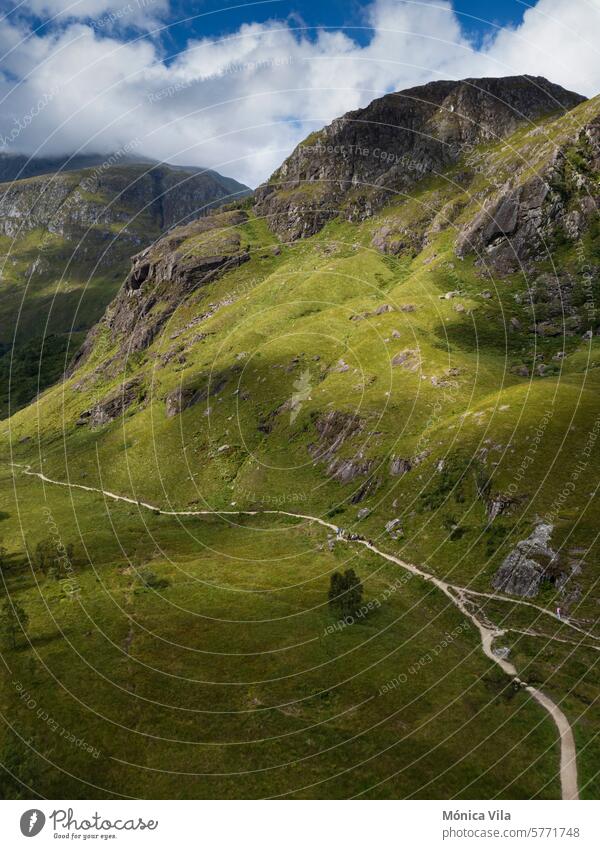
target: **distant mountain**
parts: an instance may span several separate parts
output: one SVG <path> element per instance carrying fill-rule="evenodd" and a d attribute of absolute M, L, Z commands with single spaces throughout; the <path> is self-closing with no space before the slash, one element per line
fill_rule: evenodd
<path fill-rule="evenodd" d="M 163 167 L 173 171 L 179 171 L 191 174 L 203 174 L 211 177 L 229 193 L 239 192 L 244 195 L 251 191 L 248 187 L 231 178 L 222 175 L 215 171 L 197 166 L 184 166 L 162 163 L 151 158 L 136 154 L 116 152 L 111 154 L 80 154 L 57 157 L 30 157 L 25 155 L 0 152 L 0 183 L 59 172 L 72 171 L 79 171 L 87 169 L 104 169 L 113 165 L 141 165 L 158 168 Z"/>
<path fill-rule="evenodd" d="M 72 346 L 78 347 L 82 335 L 99 317 L 116 293 L 127 272 L 131 255 L 158 238 L 165 230 L 204 215 L 214 206 L 247 196 L 249 188 L 214 171 L 179 167 L 117 156 L 33 160 L 4 154 L 0 158 L 0 172 L 9 182 L 0 183 L 0 347 L 0 413 L 7 411 L 9 391 L 13 411 L 62 374 Z"/>

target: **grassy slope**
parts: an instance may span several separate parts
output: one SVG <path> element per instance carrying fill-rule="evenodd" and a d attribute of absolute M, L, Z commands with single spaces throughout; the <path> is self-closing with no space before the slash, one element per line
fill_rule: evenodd
<path fill-rule="evenodd" d="M 557 795 L 555 768 L 557 749 L 552 725 L 524 693 L 514 693 L 501 674 L 479 652 L 477 636 L 448 602 L 416 581 L 398 584 L 399 574 L 367 555 L 352 559 L 345 550 L 327 551 L 321 531 L 270 522 L 266 533 L 257 533 L 258 523 L 250 520 L 230 529 L 213 520 L 183 522 L 139 514 L 136 508 L 104 503 L 100 497 L 61 492 L 51 492 L 48 503 L 60 534 L 71 540 L 75 521 L 81 533 L 74 564 L 81 602 L 69 601 L 54 580 L 41 580 L 16 560 L 7 571 L 14 595 L 29 609 L 31 646 L 8 653 L 2 710 L 37 754 L 29 753 L 13 734 L 3 734 L 2 762 L 15 764 L 17 776 L 45 796 L 101 796 L 107 793 L 140 796 L 210 797 L 275 795 L 345 797 L 360 793 L 377 797 L 502 796 Z M 367 598 L 382 599 L 380 609 L 358 624 L 328 633 L 334 621 L 325 604 L 329 572 L 352 564 L 364 578 Z M 40 483 L 19 481 L 22 527 L 30 540 L 39 531 Z M 149 562 L 156 575 L 172 583 L 161 590 L 142 589 L 136 571 Z M 64 727 L 101 753 L 97 758 L 59 736 Z M 411 683 L 379 693 L 386 684 L 404 673 Z M 20 785 L 5 778 L 3 790 L 8 797 L 18 793 Z M 448 648 L 439 649 L 446 632 L 454 635 Z M 24 710 L 19 691 L 36 704 Z M 83 545 L 93 554 L 87 563 Z"/>
<path fill-rule="evenodd" d="M 0 255 L 2 259 L 2 298 L 0 304 L 1 347 L 4 354 L 0 359 L 0 415 L 5 416 L 9 410 L 9 386 L 11 411 L 17 409 L 59 378 L 83 339 L 84 332 L 98 320 L 118 290 L 129 267 L 129 257 L 149 238 L 159 235 L 156 225 L 148 211 L 136 217 L 137 210 L 128 208 L 109 192 L 92 196 L 81 191 L 82 198 L 97 204 L 99 211 L 108 206 L 118 214 L 126 214 L 130 219 L 127 239 L 106 239 L 110 229 L 105 223 L 75 228 L 67 236 L 39 228 L 0 238 Z M 72 184 L 72 190 L 65 202 L 67 208 L 86 171 L 63 174 L 60 181 Z M 35 199 L 36 185 L 44 186 L 48 177 L 35 177 L 21 182 L 32 187 L 32 204 Z M 121 225 L 115 225 L 113 236 L 117 238 Z M 123 169 L 113 169 L 116 178 Z"/>
<path fill-rule="evenodd" d="M 71 359 L 82 343 L 86 331 L 98 321 L 118 291 L 130 267 L 130 257 L 161 234 L 161 225 L 157 204 L 146 206 L 141 196 L 147 189 L 148 165 L 118 164 L 77 171 L 61 172 L 54 179 L 56 185 L 67 185 L 68 193 L 46 228 L 21 231 L 14 237 L 0 236 L 0 264 L 3 296 L 0 300 L 0 417 L 23 406 L 44 389 L 60 379 Z M 32 208 L 54 188 L 50 174 L 18 181 L 23 192 L 30 191 Z M 82 181 L 95 179 L 97 174 L 105 174 L 102 188 L 94 192 L 81 188 Z M 76 220 L 78 209 L 84 211 L 75 225 L 72 220 L 63 233 L 59 222 L 71 209 Z M 10 186 L 0 184 L 0 195 Z M 228 178 L 218 176 L 218 180 L 228 182 Z M 232 181 L 231 192 L 237 185 Z"/>
<path fill-rule="evenodd" d="M 539 306 L 528 304 L 525 279 L 493 280 L 470 260 L 458 261 L 453 252 L 453 232 L 471 219 L 491 189 L 483 170 L 465 190 L 455 185 L 452 174 L 431 181 L 362 225 L 333 221 L 317 237 L 274 251 L 266 223 L 253 219 L 240 229 L 253 259 L 184 302 L 150 350 L 127 361 L 126 374 L 143 376 L 147 396 L 120 421 L 97 430 L 73 426 L 80 413 L 119 384 L 93 371 L 115 351 L 104 337 L 77 378 L 78 391 L 58 386 L 6 424 L 14 455 L 55 477 L 97 485 L 176 508 L 283 505 L 315 514 L 334 510 L 340 525 L 354 526 L 360 506 L 374 511 L 360 523 L 361 532 L 435 573 L 486 591 L 506 551 L 530 533 L 535 515 L 546 515 L 589 441 L 589 431 L 600 412 L 595 340 L 583 341 L 580 336 L 539 340 L 529 330 Z M 339 552 L 314 551 L 313 532 L 288 530 L 256 535 L 247 527 L 224 529 L 221 523 L 191 522 L 184 532 L 174 520 L 143 517 L 173 563 L 159 556 L 159 567 L 172 581 L 163 602 L 151 593 L 132 593 L 127 558 L 151 558 L 150 537 L 135 511 L 109 506 L 114 527 L 108 524 L 101 500 L 46 488 L 44 495 L 53 512 L 64 511 L 64 527 L 84 563 L 84 542 L 99 577 L 85 565 L 81 575 L 91 612 L 86 624 L 74 605 L 54 602 L 80 642 L 93 641 L 94 663 L 127 688 L 173 703 L 174 683 L 125 659 L 96 632 L 100 622 L 122 648 L 128 624 L 104 586 L 142 621 L 178 644 L 259 652 L 311 640 L 291 654 L 233 660 L 203 658 L 136 632 L 131 653 L 148 664 L 211 680 L 258 681 L 301 669 L 313 670 L 265 692 L 262 685 L 205 690 L 177 684 L 177 703 L 213 710 L 218 703 L 230 711 L 313 695 L 299 712 L 281 710 L 215 725 L 200 715 L 153 709 L 108 685 L 94 688 L 93 706 L 157 736 L 236 740 L 290 732 L 342 712 L 419 658 L 459 622 L 444 600 L 412 583 L 366 622 L 319 640 L 331 618 L 324 608 L 328 572 L 339 566 Z M 445 705 L 440 678 L 458 700 L 440 722 L 338 779 L 331 775 L 382 750 L 414 727 L 415 718 L 389 721 L 330 756 L 312 758 L 288 771 L 253 773 L 242 780 L 198 778 L 185 787 L 186 795 L 269 795 L 280 792 L 350 796 L 403 767 L 399 777 L 381 786 L 374 795 L 556 795 L 554 731 L 522 694 L 509 699 L 504 682 L 478 653 L 476 636 L 467 631 L 426 673 L 434 691 L 428 693 L 421 675 L 338 721 L 254 750 L 249 763 L 254 770 L 300 758 L 340 742 L 415 698 L 424 719 Z M 596 793 L 597 723 L 589 709 L 597 653 L 561 652 L 561 645 L 514 636 L 514 659 L 559 700 L 569 690 L 565 711 L 577 723 L 584 796 Z M 103 752 L 125 751 L 132 762 L 197 772 L 230 772 L 247 763 L 240 749 L 159 746 L 129 733 L 121 737 L 40 677 L 38 687 L 77 728 L 85 720 Z M 24 546 L 17 525 L 17 504 L 32 540 L 48 535 L 39 525 L 40 485 L 17 475 L 17 498 L 7 494 L 4 540 L 17 559 L 8 582 L 35 613 L 34 648 L 47 643 L 63 679 L 90 693 L 88 673 L 72 667 L 72 652 L 58 636 L 49 637 L 43 598 L 53 586 L 34 587 L 18 562 Z M 570 614 L 592 622 L 596 617 L 597 542 L 594 446 L 585 475 L 557 512 L 553 544 L 565 552 L 585 548 L 581 598 Z M 364 479 L 342 486 L 325 475 L 324 464 L 312 461 L 306 446 L 316 441 L 315 418 L 332 409 L 359 413 L 365 429 L 344 444 L 339 456 L 365 455 L 376 461 L 381 484 L 375 495 L 355 506 L 349 501 Z M 506 146 L 480 151 L 499 180 L 514 170 L 515 156 L 542 162 L 567 128 L 567 121 L 545 125 L 549 136 L 520 132 Z M 519 507 L 486 530 L 484 503 L 476 494 L 476 479 L 490 478 L 492 494 L 508 491 L 548 409 L 553 411 L 526 475 L 518 483 Z M 371 248 L 372 236 L 385 222 L 410 233 L 451 212 L 454 223 L 430 236 L 426 247 L 395 258 Z M 102 785 L 139 795 L 169 795 L 182 785 L 164 774 L 124 769 L 103 758 Z M 164 396 L 181 383 L 198 388 L 223 375 L 229 380 L 219 395 L 167 420 Z M 366 581 L 367 599 L 397 575 L 379 563 L 360 562 L 359 572 Z M 332 685 L 342 669 L 362 682 L 326 707 L 313 694 Z M 273 621 L 264 632 L 223 626 L 219 619 L 250 620 L 295 613 L 280 633 Z M 311 390 L 295 418 L 275 411 L 297 391 L 297 382 L 307 371 Z M 387 473 L 389 456 L 412 457 L 426 449 L 431 453 L 407 475 L 395 479 Z M 469 741 L 493 737 L 454 767 L 465 739 L 446 735 L 468 719 Z M 550 367 L 544 377 L 519 378 L 511 367 L 532 363 L 541 351 Z M 266 591 L 234 594 L 205 587 L 178 589 L 185 578 Z M 390 365 L 391 356 L 406 349 L 419 351 L 416 371 Z M 396 516 L 403 517 L 405 538 L 394 542 L 384 532 L 385 522 Z M 190 319 L 225 299 L 232 299 L 199 327 L 185 329 Z M 556 244 L 550 255 L 577 274 L 572 250 Z M 523 614 L 504 604 L 496 617 L 520 620 Z M 549 608 L 557 602 L 549 585 L 538 600 Z M 51 770 L 42 770 L 45 791 L 58 778 Z M 29 665 L 30 651 L 22 650 L 10 662 Z M 5 696 L 10 715 L 18 715 L 10 686 Z M 62 747 L 60 761 L 70 763 L 76 754 Z M 508 332 L 509 318 L 518 317 L 522 329 Z M 442 301 L 440 294 L 459 289 L 461 297 Z M 595 256 L 598 244 L 590 236 L 585 251 Z M 255 556 L 249 571 L 235 557 Z M 581 119 L 596 106 L 586 104 L 575 111 Z M 393 312 L 373 314 L 382 303 L 394 306 Z M 551 357 L 561 349 L 569 354 L 562 364 Z M 508 788 L 529 761 L 535 766 Z M 90 777 L 89 761 L 73 771 Z M 440 764 L 452 770 L 439 784 Z M 533 623 L 539 631 L 549 626 L 543 617 Z M 328 779 L 312 791 L 297 788 Z M 75 517 L 81 524 L 81 539 L 72 528 Z M 336 371 L 340 357 L 351 367 Z M 451 383 L 434 387 L 431 377 Z"/>

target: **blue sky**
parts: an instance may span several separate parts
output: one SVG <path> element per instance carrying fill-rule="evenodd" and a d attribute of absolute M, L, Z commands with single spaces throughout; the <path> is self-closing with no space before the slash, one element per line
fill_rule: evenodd
<path fill-rule="evenodd" d="M 0 13 L 0 151 L 33 155 L 54 155 L 76 152 L 108 153 L 131 145 L 145 155 L 180 164 L 206 165 L 252 185 L 264 180 L 304 136 L 351 109 L 359 108 L 382 94 L 439 79 L 524 74 L 540 75 L 589 96 L 600 92 L 600 0 L 536 0 L 527 4 L 516 0 L 320 0 L 278 0 L 243 4 L 228 0 L 96 0 L 21 0 Z"/>
<path fill-rule="evenodd" d="M 363 44 L 370 39 L 370 27 L 365 15 L 365 4 L 351 0 L 325 0 L 325 2 L 284 0 L 269 0 L 247 5 L 231 2 L 213 2 L 193 3 L 180 0 L 171 4 L 170 20 L 172 25 L 164 36 L 174 50 L 182 49 L 191 35 L 196 37 L 225 35 L 236 31 L 240 25 L 249 21 L 264 22 L 274 18 L 293 21 L 297 26 L 347 28 L 354 39 Z M 465 33 L 479 43 L 485 37 L 494 33 L 498 27 L 515 26 L 522 22 L 523 15 L 528 5 L 518 0 L 455 0 L 453 6 Z M 185 20 L 185 24 L 177 25 L 176 20 Z M 192 20 L 193 15 L 202 15 Z"/>

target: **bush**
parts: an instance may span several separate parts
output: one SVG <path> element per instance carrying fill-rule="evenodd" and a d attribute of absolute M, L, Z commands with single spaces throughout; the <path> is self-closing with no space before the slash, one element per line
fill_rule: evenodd
<path fill-rule="evenodd" d="M 171 585 L 168 579 L 159 577 L 150 568 L 144 568 L 138 571 L 138 578 L 141 584 L 144 589 L 153 589 L 155 590 L 164 589 Z"/>

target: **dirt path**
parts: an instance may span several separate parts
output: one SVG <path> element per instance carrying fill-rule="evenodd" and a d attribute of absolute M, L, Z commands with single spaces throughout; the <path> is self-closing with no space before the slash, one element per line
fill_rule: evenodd
<path fill-rule="evenodd" d="M 125 502 L 166 516 L 240 516 L 277 515 L 306 520 L 334 532 L 340 541 L 351 544 L 361 545 L 386 560 L 436 586 L 474 625 L 480 633 L 482 649 L 486 657 L 501 668 L 503 672 L 521 686 L 549 713 L 558 730 L 561 748 L 560 763 L 561 795 L 564 800 L 579 799 L 575 741 L 569 721 L 556 703 L 543 693 L 520 679 L 514 665 L 505 658 L 493 652 L 494 640 L 504 635 L 506 631 L 481 621 L 469 607 L 466 596 L 477 596 L 532 607 L 596 641 L 598 638 L 568 620 L 561 619 L 550 611 L 538 605 L 498 594 L 475 591 L 449 583 L 393 555 L 379 549 L 369 540 L 362 538 L 351 539 L 346 535 L 339 535 L 337 526 L 316 516 L 280 510 L 226 510 L 220 511 L 202 510 L 186 511 L 164 510 L 152 504 L 95 487 L 51 479 L 41 472 L 35 472 L 28 466 L 11 463 L 13 467 L 21 469 L 23 474 L 36 477 L 49 484 L 100 494 L 115 501 Z"/>

